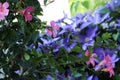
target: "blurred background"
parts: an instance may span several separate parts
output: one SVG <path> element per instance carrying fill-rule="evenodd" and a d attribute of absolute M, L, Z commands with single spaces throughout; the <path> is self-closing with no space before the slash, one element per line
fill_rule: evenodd
<path fill-rule="evenodd" d="M 93 11 L 98 7 L 102 6 L 111 1 L 112 0 L 48 0 L 47 4 L 45 6 L 44 4 L 44 0 L 39 0 L 40 4 L 42 5 L 43 11 L 44 16 L 39 18 L 43 19 L 41 20 L 47 21 L 47 23 L 48 25 L 50 21 L 53 20 L 57 20 L 63 17 L 65 13 L 66 14 L 68 15 L 68 17 L 72 17 L 79 13 L 85 14 L 84 13 L 89 11 L 89 12 Z"/>

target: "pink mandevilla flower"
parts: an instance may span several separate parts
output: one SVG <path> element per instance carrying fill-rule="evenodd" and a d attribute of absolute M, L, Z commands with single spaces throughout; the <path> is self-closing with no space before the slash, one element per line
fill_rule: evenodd
<path fill-rule="evenodd" d="M 32 15 L 30 14 L 34 11 L 34 7 L 33 6 L 29 6 L 23 10 L 22 13 L 24 16 L 26 21 L 31 21 L 32 19 Z"/>
<path fill-rule="evenodd" d="M 5 15 L 6 17 L 9 13 L 9 10 L 7 8 L 9 7 L 9 3 L 7 2 L 5 2 L 4 4 L 3 2 L 3 6 L 1 2 L 0 4 L 0 20 L 4 20 L 5 19 Z"/>
<path fill-rule="evenodd" d="M 86 56 L 90 58 L 89 59 L 86 63 L 87 64 L 92 64 L 93 68 L 95 66 L 95 62 L 96 58 L 94 58 L 98 56 L 95 54 L 96 53 L 90 54 L 91 53 L 87 50 L 85 53 Z"/>
<path fill-rule="evenodd" d="M 114 72 L 113 68 L 114 62 L 113 62 L 111 57 L 108 55 L 103 57 L 105 58 L 97 65 L 100 66 L 106 66 L 100 71 L 109 72 L 111 78 L 113 74 L 114 76 Z"/>
<path fill-rule="evenodd" d="M 106 68 L 105 68 L 101 71 L 108 72 L 109 72 L 110 76 L 111 77 L 113 77 L 111 76 L 115 74 L 113 68 L 114 67 L 108 67 Z"/>
<path fill-rule="evenodd" d="M 51 27 L 48 27 L 47 25 L 47 29 L 45 30 L 47 30 L 46 34 L 49 36 L 57 37 L 55 36 L 57 36 L 57 32 L 60 28 L 58 24 L 55 23 L 55 21 L 51 21 L 50 23 Z"/>

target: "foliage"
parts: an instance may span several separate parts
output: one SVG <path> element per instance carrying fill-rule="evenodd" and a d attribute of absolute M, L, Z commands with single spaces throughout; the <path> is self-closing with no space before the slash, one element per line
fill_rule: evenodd
<path fill-rule="evenodd" d="M 112 0 L 97 0 L 99 1 L 93 0 L 69 0 L 70 9 L 72 17 L 73 16 L 75 16 L 77 14 L 82 13 L 82 14 L 89 11 L 94 11 L 97 7 L 102 6 L 103 6 L 107 3 L 111 1 Z"/>
<path fill-rule="evenodd" d="M 119 66 L 120 64 L 119 56 L 120 56 L 120 29 L 120 18 L 119 14 L 120 6 L 120 2 L 112 1 L 104 6 L 105 7 L 98 8 L 92 13 L 78 14 L 71 18 L 68 18 L 66 14 L 63 18 L 56 21 L 51 21 L 51 25 L 47 25 L 39 19 L 38 19 L 37 15 L 42 15 L 42 8 L 37 0 L 7 0 L 7 4 L 3 4 L 6 2 L 3 0 L 1 0 L 0 9 L 0 23 L 0 73 L 2 76 L 1 80 L 101 80 L 105 79 L 114 80 L 119 80 L 120 72 Z M 40 33 L 39 30 L 45 30 L 46 33 Z M 46 6 L 47 2 L 46 0 L 44 2 Z M 66 22 L 66 20 L 69 21 L 70 22 Z"/>
<path fill-rule="evenodd" d="M 32 80 L 36 77 L 37 80 L 38 78 L 36 76 L 38 72 L 36 72 L 36 69 L 39 64 L 39 60 L 40 61 L 39 59 L 37 64 L 37 61 L 34 65 L 34 61 L 38 58 L 33 55 L 33 52 L 29 51 L 28 46 L 32 43 L 36 43 L 36 41 L 38 41 L 39 34 L 39 30 L 45 27 L 45 23 L 40 20 L 37 16 L 38 15 L 42 15 L 42 8 L 41 8 L 39 3 L 38 0 L 6 0 L 6 1 L 9 5 L 8 10 L 9 10 L 9 14 L 7 16 L 6 15 L 4 20 L 0 20 L 0 70 L 1 68 L 0 74 L 4 75 L 2 76 L 4 79 L 5 80 L 23 80 L 32 79 Z M 1 0 L 0 3 L 2 4 L 6 3 L 5 2 L 5 0 Z M 31 8 L 31 5 L 34 9 L 34 12 Z M 16 71 L 20 72 L 18 75 L 16 72 Z M 0 15 L 1 18 L 2 13 L 1 11 Z M 29 6 L 30 6 L 30 8 L 26 8 Z M 32 11 L 32 12 L 30 11 L 31 9 Z M 28 19 L 31 18 L 31 20 Z M 1 10 L 1 6 L 0 9 Z M 24 10 L 24 14 L 23 12 Z M 26 16 L 26 20 L 25 18 Z M 4 11 L 4 8 L 3 9 Z"/>

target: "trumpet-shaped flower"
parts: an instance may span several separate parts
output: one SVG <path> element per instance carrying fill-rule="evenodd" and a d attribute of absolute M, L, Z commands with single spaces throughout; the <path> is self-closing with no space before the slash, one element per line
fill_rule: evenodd
<path fill-rule="evenodd" d="M 31 21 L 32 19 L 32 15 L 30 14 L 34 11 L 34 7 L 33 6 L 29 6 L 22 11 L 22 15 L 24 15 L 26 21 Z"/>
<path fill-rule="evenodd" d="M 107 67 L 109 68 L 105 68 L 101 71 L 108 72 L 109 72 L 110 76 L 111 77 L 113 77 L 111 76 L 115 74 L 113 68 L 111 67 Z"/>
<path fill-rule="evenodd" d="M 57 36 L 57 32 L 60 28 L 58 24 L 55 23 L 55 21 L 52 21 L 50 22 L 51 26 L 50 28 L 48 25 L 46 30 L 47 30 L 46 34 L 50 36 L 56 37 Z"/>
<path fill-rule="evenodd" d="M 3 6 L 1 2 L 0 4 L 0 20 L 4 20 L 5 18 L 5 16 L 7 16 L 9 12 L 9 9 L 6 9 L 9 7 L 9 3 L 7 2 L 5 2 L 4 4 L 3 2 Z"/>
<path fill-rule="evenodd" d="M 110 55 L 106 55 L 105 57 L 104 55 L 104 58 L 95 68 L 96 71 L 101 69 L 102 67 L 102 70 L 100 71 L 109 72 L 110 76 L 111 78 L 113 74 L 114 76 L 114 70 L 113 69 L 115 65 L 115 62 L 113 62 L 117 60 L 115 60 L 115 56 L 110 57 Z"/>
<path fill-rule="evenodd" d="M 95 66 L 95 62 L 96 58 L 94 58 L 98 56 L 94 53 L 93 54 L 89 54 L 91 53 L 87 50 L 85 53 L 85 55 L 90 59 L 85 63 L 88 64 L 92 64 L 93 68 Z"/>

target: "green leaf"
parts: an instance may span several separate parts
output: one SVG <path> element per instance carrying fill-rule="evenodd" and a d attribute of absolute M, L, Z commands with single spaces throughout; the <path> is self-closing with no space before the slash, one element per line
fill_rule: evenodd
<path fill-rule="evenodd" d="M 34 42 L 35 43 L 39 37 L 39 31 L 35 31 L 32 35 L 32 38 Z"/>
<path fill-rule="evenodd" d="M 75 71 L 73 74 L 73 76 L 77 78 L 78 77 L 82 76 L 82 74 Z"/>
<path fill-rule="evenodd" d="M 47 0 L 44 0 L 44 5 L 48 4 L 47 3 Z"/>
<path fill-rule="evenodd" d="M 88 1 L 84 1 L 83 3 L 82 1 L 82 5 L 87 9 L 89 8 L 89 2 Z"/>
<path fill-rule="evenodd" d="M 34 54 L 34 56 L 39 57 L 41 57 L 43 55 L 41 51 L 39 52 L 38 52 L 34 49 L 32 49 L 32 54 Z"/>
<path fill-rule="evenodd" d="M 104 40 L 111 38 L 111 33 L 106 32 L 106 33 L 103 34 L 102 37 Z"/>
<path fill-rule="evenodd" d="M 26 52 L 24 55 L 25 60 L 29 60 L 30 58 L 30 57 Z"/>
<path fill-rule="evenodd" d="M 79 52 L 83 49 L 81 47 L 77 46 L 76 46 L 71 50 L 74 52 Z"/>
<path fill-rule="evenodd" d="M 75 5 L 75 11 L 79 10 L 78 9 L 78 7 L 80 3 L 80 1 L 77 1 Z"/>
<path fill-rule="evenodd" d="M 82 57 L 82 61 L 86 62 L 87 60 L 88 62 L 88 57 L 84 55 Z"/>
<path fill-rule="evenodd" d="M 103 14 L 110 12 L 110 10 L 106 8 L 104 9 L 103 9 L 99 12 Z"/>
<path fill-rule="evenodd" d="M 117 34 L 113 34 L 113 39 L 116 41 L 117 40 L 119 36 L 119 32 L 115 33 Z"/>

